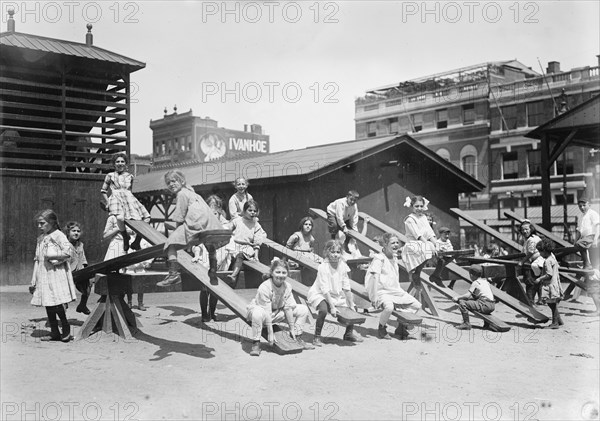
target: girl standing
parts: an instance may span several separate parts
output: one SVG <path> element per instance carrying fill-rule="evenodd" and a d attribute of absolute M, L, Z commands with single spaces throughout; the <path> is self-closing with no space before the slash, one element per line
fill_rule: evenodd
<path fill-rule="evenodd" d="M 81 232 L 81 225 L 75 221 L 69 221 L 65 227 L 64 232 L 71 245 L 71 257 L 69 262 L 72 272 L 80 270 L 86 267 L 88 263 L 85 255 L 83 242 L 80 240 Z M 89 279 L 84 279 L 75 283 L 76 288 L 81 294 L 80 302 L 76 309 L 77 312 L 89 315 L 90 311 L 87 307 L 87 303 L 91 290 Z"/>
<path fill-rule="evenodd" d="M 132 188 L 134 176 L 127 171 L 127 156 L 123 153 L 118 153 L 113 156 L 112 162 L 116 171 L 107 174 L 103 185 L 101 191 L 102 196 L 107 209 L 110 215 L 114 215 L 117 219 L 118 226 L 124 243 L 124 250 L 128 252 L 129 246 L 129 235 L 125 229 L 124 219 L 150 221 L 150 215 L 143 205 L 135 198 L 132 192 Z M 132 249 L 139 250 L 140 246 L 141 236 L 137 236 L 135 241 L 131 245 Z M 107 196 L 109 188 L 111 192 L 111 196 Z"/>
<path fill-rule="evenodd" d="M 392 234 L 386 232 L 382 237 L 381 244 L 383 247 L 382 253 L 374 255 L 368 270 L 365 280 L 365 287 L 369 295 L 370 300 L 375 308 L 382 308 L 378 330 L 378 335 L 380 339 L 391 339 L 386 327 L 389 319 L 396 305 L 400 307 L 402 311 L 407 311 L 415 313 L 421 308 L 421 304 L 413 297 L 401 288 L 399 282 L 399 270 L 397 254 L 400 249 L 400 242 L 398 238 Z M 395 333 L 401 337 L 405 337 L 408 333 L 405 326 L 399 322 Z"/>
<path fill-rule="evenodd" d="M 73 338 L 70 331 L 70 325 L 67 319 L 64 305 L 77 299 L 69 262 L 71 255 L 71 245 L 68 239 L 60 230 L 58 219 L 54 211 L 47 209 L 37 214 L 36 219 L 37 226 L 40 231 L 40 235 L 37 240 L 34 268 L 31 283 L 30 290 L 33 294 L 31 304 L 35 306 L 45 306 L 51 330 L 50 336 L 41 337 L 42 341 L 58 341 L 69 342 Z M 62 327 L 62 336 L 58 326 L 57 316 L 59 317 Z"/>
<path fill-rule="evenodd" d="M 535 301 L 535 297 L 539 294 L 539 286 L 536 282 L 536 276 L 539 275 L 540 267 L 542 264 L 541 260 L 537 260 L 541 256 L 536 246 L 541 240 L 536 231 L 529 220 L 524 220 L 519 227 L 520 232 L 524 240 L 523 249 L 525 256 L 519 264 L 522 267 L 524 263 L 531 263 L 531 269 L 522 269 L 523 280 L 525 284 L 527 297 L 530 302 L 530 305 L 534 305 Z"/>
<path fill-rule="evenodd" d="M 237 177 L 233 184 L 236 190 L 236 192 L 231 197 L 228 204 L 228 208 L 231 220 L 233 220 L 237 217 L 241 215 L 243 211 L 245 203 L 253 199 L 252 195 L 246 191 L 249 185 L 249 181 L 243 177 Z"/>
<path fill-rule="evenodd" d="M 233 230 L 233 243 L 235 247 L 233 251 L 235 258 L 233 270 L 232 274 L 228 275 L 232 282 L 234 289 L 237 282 L 238 276 L 243 264 L 243 260 L 247 260 L 251 259 L 258 260 L 258 254 L 261 244 L 267 236 L 265 231 L 258 222 L 259 207 L 257 202 L 250 200 L 244 204 L 242 215 L 236 218 L 231 221 L 231 226 Z"/>
<path fill-rule="evenodd" d="M 202 321 L 207 322 L 211 320 L 217 321 L 215 312 L 218 301 L 218 297 L 210 292 L 203 284 L 200 291 L 199 300 L 200 304 Z M 206 202 L 213 213 L 219 220 L 223 226 L 228 226 L 229 222 L 225 217 L 225 213 L 222 207 L 223 203 L 222 199 L 217 195 L 212 195 L 208 197 Z M 217 270 L 224 271 L 228 269 L 231 263 L 231 255 L 225 246 L 216 250 L 217 266 Z M 209 262 L 208 251 L 204 245 L 201 244 L 193 247 L 194 257 L 193 261 L 199 262 L 209 270 L 210 265 Z"/>
<path fill-rule="evenodd" d="M 420 277 L 421 271 L 427 262 L 433 257 L 437 255 L 436 250 L 436 236 L 424 212 L 427 210 L 427 200 L 421 196 L 416 196 L 406 199 L 404 206 L 408 208 L 412 206 L 413 212 L 406 217 L 404 221 L 407 242 L 402 249 L 402 258 L 411 277 L 412 283 L 415 290 L 415 296 L 420 302 L 420 298 L 422 287 Z"/>
<path fill-rule="evenodd" d="M 309 290 L 307 300 L 310 306 L 318 311 L 313 345 L 318 346 L 322 346 L 321 334 L 327 312 L 334 317 L 338 316 L 337 306 L 355 309 L 348 276 L 350 269 L 346 263 L 341 259 L 342 251 L 342 245 L 335 240 L 330 240 L 325 243 L 323 254 L 324 258 L 324 262 L 319 265 L 316 280 Z M 363 342 L 362 338 L 353 332 L 353 324 L 348 324 L 343 339 L 352 342 Z"/>
<path fill-rule="evenodd" d="M 252 323 L 252 338 L 253 344 L 250 355 L 259 356 L 261 351 L 260 346 L 260 339 L 263 326 L 267 329 L 268 340 L 270 345 L 275 343 L 272 324 L 287 321 L 292 339 L 296 341 L 305 349 L 315 349 L 312 345 L 305 343 L 301 338 L 303 330 L 309 311 L 305 305 L 297 304 L 292 296 L 292 288 L 286 280 L 289 272 L 289 268 L 286 262 L 274 257 L 270 267 L 270 273 L 265 276 L 265 280 L 259 287 L 256 295 L 247 308 L 247 319 Z"/>
<path fill-rule="evenodd" d="M 564 324 L 558 310 L 558 305 L 562 298 L 563 293 L 562 286 L 560 282 L 559 274 L 558 263 L 553 253 L 554 246 L 552 241 L 548 238 L 544 238 L 537 243 L 536 247 L 540 254 L 545 259 L 541 276 L 536 280 L 540 286 L 540 295 L 542 302 L 547 304 L 550 308 L 552 312 L 552 322 L 548 327 L 552 329 L 557 329 Z"/>
<path fill-rule="evenodd" d="M 164 177 L 167 186 L 171 192 L 176 195 L 176 207 L 171 218 L 177 225 L 176 229 L 172 232 L 165 243 L 164 248 L 167 254 L 168 274 L 163 280 L 157 283 L 158 286 L 164 287 L 181 283 L 181 278 L 177 261 L 177 250 L 193 245 L 193 236 L 207 230 L 222 230 L 223 226 L 200 195 L 196 194 L 192 188 L 187 185 L 184 174 L 178 170 L 171 170 L 166 173 Z"/>

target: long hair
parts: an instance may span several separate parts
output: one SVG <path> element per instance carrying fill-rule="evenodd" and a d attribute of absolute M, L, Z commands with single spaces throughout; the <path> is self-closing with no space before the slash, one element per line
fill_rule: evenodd
<path fill-rule="evenodd" d="M 53 210 L 49 209 L 45 209 L 45 210 L 40 211 L 36 214 L 35 218 L 36 222 L 39 218 L 42 218 L 56 229 L 60 230 L 60 226 L 57 215 L 56 214 Z"/>
<path fill-rule="evenodd" d="M 169 184 L 168 183 L 169 180 L 173 179 L 177 181 L 181 184 L 182 184 L 182 188 L 185 188 L 195 193 L 195 191 L 187 184 L 185 176 L 180 170 L 169 170 L 166 174 L 165 172 L 164 178 L 165 184 Z"/>
<path fill-rule="evenodd" d="M 314 229 L 314 220 L 310 216 L 306 216 L 302 218 L 299 223 L 299 231 L 302 232 L 303 232 L 303 226 L 305 222 L 310 221 L 313 227 L 310 232 Z"/>

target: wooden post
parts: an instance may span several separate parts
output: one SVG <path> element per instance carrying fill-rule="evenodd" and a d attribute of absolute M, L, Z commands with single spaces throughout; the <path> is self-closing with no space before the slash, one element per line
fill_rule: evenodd
<path fill-rule="evenodd" d="M 544 229 L 551 230 L 551 204 L 552 206 L 550 183 L 550 167 L 552 164 L 549 160 L 549 138 L 547 134 L 543 134 L 541 141 L 541 179 L 542 201 L 542 226 Z"/>

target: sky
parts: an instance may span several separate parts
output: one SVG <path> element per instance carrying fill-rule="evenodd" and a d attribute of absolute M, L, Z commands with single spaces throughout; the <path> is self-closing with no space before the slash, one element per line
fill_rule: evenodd
<path fill-rule="evenodd" d="M 5 1 L 1 3 L 2 31 L 6 31 L 7 9 L 15 8 L 16 31 L 85 43 L 86 23 L 93 23 L 94 45 L 145 62 L 147 67 L 132 74 L 132 153 L 147 154 L 152 153 L 152 132 L 149 127 L 150 120 L 162 118 L 165 106 L 171 114 L 175 105 L 180 113 L 192 110 L 194 115 L 216 119 L 220 127 L 242 130 L 245 124 L 260 124 L 269 136 L 272 152 L 350 140 L 354 139 L 354 100 L 370 89 L 484 62 L 517 59 L 540 73 L 550 61 L 560 61 L 562 70 L 597 65 L 600 51 L 600 13 L 598 1 L 461 1 L 454 2 L 390 1 L 127 1 L 59 1 L 35 2 Z"/>

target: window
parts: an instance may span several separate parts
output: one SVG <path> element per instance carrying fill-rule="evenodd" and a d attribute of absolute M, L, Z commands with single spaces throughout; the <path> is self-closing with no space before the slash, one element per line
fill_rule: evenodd
<path fill-rule="evenodd" d="M 501 112 L 503 117 L 502 126 L 502 130 L 513 130 L 517 128 L 517 109 L 516 105 L 501 107 Z"/>
<path fill-rule="evenodd" d="M 476 178 L 477 173 L 475 172 L 477 171 L 476 166 L 476 157 L 473 155 L 467 155 L 462 158 L 461 162 L 463 171 L 475 178 Z"/>
<path fill-rule="evenodd" d="M 377 125 L 376 122 L 368 122 L 367 125 L 367 137 L 374 137 L 377 135 L 376 128 Z"/>
<path fill-rule="evenodd" d="M 423 118 L 422 114 L 415 114 L 411 116 L 413 125 L 413 130 L 414 132 L 418 132 L 422 130 L 423 124 Z"/>
<path fill-rule="evenodd" d="M 442 109 L 444 110 L 440 110 L 436 111 L 436 115 L 437 127 L 439 129 L 446 128 L 448 125 L 448 114 L 447 109 Z"/>
<path fill-rule="evenodd" d="M 392 133 L 398 133 L 399 131 L 399 129 L 398 118 L 390 118 L 389 121 L 389 132 Z"/>
<path fill-rule="evenodd" d="M 166 145 L 164 141 L 163 141 L 161 145 L 161 153 L 164 155 L 166 152 Z"/>
<path fill-rule="evenodd" d="M 555 195 L 555 200 L 557 205 L 561 205 L 564 204 L 564 198 L 563 194 L 557 194 L 559 195 Z M 569 204 L 573 204 L 574 202 L 574 195 L 572 194 L 567 194 L 567 199 L 566 203 Z"/>
<path fill-rule="evenodd" d="M 556 160 L 556 175 L 563 175 L 563 168 L 566 168 L 566 174 L 574 174 L 574 165 L 575 155 L 573 151 L 564 151 L 562 155 Z"/>
<path fill-rule="evenodd" d="M 503 175 L 502 179 L 515 179 L 519 177 L 518 166 L 518 152 L 507 152 L 502 155 L 503 162 L 502 165 Z"/>
<path fill-rule="evenodd" d="M 450 153 L 447 149 L 443 148 L 436 150 L 436 153 L 445 160 L 448 161 L 450 161 Z"/>
<path fill-rule="evenodd" d="M 476 116 L 475 111 L 474 104 L 467 104 L 462 106 L 463 122 L 464 125 L 471 124 L 475 123 Z"/>
<path fill-rule="evenodd" d="M 542 206 L 542 197 L 540 196 L 532 196 L 527 198 L 528 200 L 528 206 L 533 207 Z"/>
<path fill-rule="evenodd" d="M 529 127 L 536 127 L 544 123 L 546 119 L 545 120 L 544 114 L 543 101 L 537 101 L 531 102 L 526 104 L 527 114 L 527 123 Z"/>
<path fill-rule="evenodd" d="M 527 150 L 528 169 L 528 173 L 529 177 L 541 177 L 541 150 Z"/>

